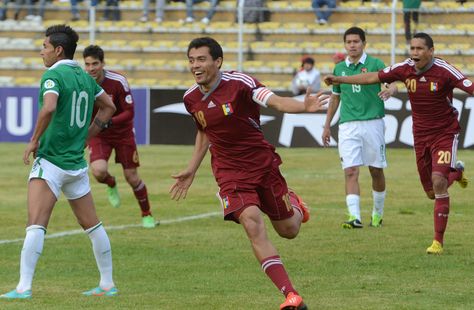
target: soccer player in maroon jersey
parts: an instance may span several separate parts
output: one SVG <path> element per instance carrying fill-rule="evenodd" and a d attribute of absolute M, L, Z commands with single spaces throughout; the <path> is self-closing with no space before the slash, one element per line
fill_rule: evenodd
<path fill-rule="evenodd" d="M 125 178 L 127 182 L 132 188 L 141 210 L 142 216 L 142 225 L 146 228 L 153 228 L 156 224 L 151 212 L 146 186 L 142 179 L 138 176 L 137 168 L 139 165 L 139 159 L 133 130 L 134 106 L 134 101 L 126 78 L 119 73 L 104 69 L 105 64 L 104 59 L 104 53 L 101 47 L 94 45 L 90 45 L 83 52 L 83 56 L 86 70 L 106 92 L 110 96 L 116 107 L 116 111 L 112 119 L 110 128 L 101 132 L 95 137 L 89 140 L 88 144 L 90 153 L 91 170 L 97 181 L 107 185 L 109 202 L 115 207 L 120 207 L 120 199 L 117 188 L 116 179 L 108 171 L 108 159 L 110 158 L 112 150 L 115 150 L 115 162 L 122 165 Z"/>
<path fill-rule="evenodd" d="M 224 219 L 234 221 L 241 224 L 250 240 L 255 255 L 264 271 L 286 298 L 280 309 L 306 309 L 303 299 L 293 287 L 276 249 L 268 238 L 263 220 L 262 211 L 269 217 L 276 232 L 282 237 L 290 239 L 297 237 L 301 223 L 309 220 L 309 212 L 303 201 L 289 188 L 279 170 L 281 160 L 274 147 L 265 140 L 260 124 L 260 106 L 271 107 L 283 112 L 295 113 L 319 111 L 330 97 L 321 93 L 310 95 L 310 88 L 306 94 L 304 104 L 291 98 L 278 96 L 255 79 L 243 73 L 234 71 L 224 72 L 220 70 L 223 60 L 222 48 L 214 39 L 207 37 L 193 39 L 188 47 L 189 68 L 196 82 L 184 95 L 185 106 L 196 122 L 197 132 L 194 152 L 187 168 L 172 177 L 177 180 L 170 190 L 171 197 L 176 200 L 184 198 L 206 153 L 210 149 L 212 170 L 219 187 L 219 194 L 224 214 Z"/>
<path fill-rule="evenodd" d="M 401 81 L 405 83 L 412 108 L 414 145 L 418 170 L 422 185 L 428 197 L 435 200 L 434 207 L 434 239 L 431 246 L 427 248 L 427 254 L 441 254 L 443 250 L 443 239 L 448 220 L 449 208 L 449 200 L 448 187 L 457 180 L 462 188 L 467 187 L 468 181 L 464 174 L 464 162 L 456 161 L 458 138 L 460 128 L 458 120 L 458 112 L 452 105 L 453 89 L 458 88 L 470 94 L 474 94 L 474 86 L 471 80 L 467 79 L 459 70 L 442 59 L 434 57 L 434 44 L 432 39 L 427 33 L 418 33 L 413 36 L 410 45 L 410 51 L 411 57 L 403 62 L 391 66 L 377 72 L 348 76 L 327 76 L 325 80 L 327 84 L 341 83 L 356 84 L 390 83 L 396 81 Z"/>

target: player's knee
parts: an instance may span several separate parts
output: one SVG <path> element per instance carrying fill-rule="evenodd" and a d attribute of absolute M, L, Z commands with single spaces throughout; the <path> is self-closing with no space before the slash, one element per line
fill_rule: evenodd
<path fill-rule="evenodd" d="M 282 238 L 291 239 L 295 239 L 299 232 L 299 227 L 297 227 L 293 225 L 290 226 L 286 226 L 282 228 L 280 228 L 277 232 Z"/>
<path fill-rule="evenodd" d="M 95 179 L 99 182 L 104 182 L 107 176 L 107 171 L 102 169 L 94 168 L 92 166 L 91 171 Z"/>

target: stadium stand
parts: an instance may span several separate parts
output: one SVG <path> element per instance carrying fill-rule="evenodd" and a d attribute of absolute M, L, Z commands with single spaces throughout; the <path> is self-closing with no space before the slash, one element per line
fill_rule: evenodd
<path fill-rule="evenodd" d="M 276 90 L 289 90 L 292 74 L 299 68 L 301 55 L 313 55 L 316 61 L 316 67 L 324 74 L 331 72 L 333 68 L 331 57 L 334 53 L 343 51 L 342 34 L 349 26 L 356 25 L 366 30 L 368 34 L 367 52 L 377 56 L 389 64 L 391 48 L 390 40 L 391 18 L 390 3 L 382 2 L 374 4 L 355 0 L 340 2 L 335 13 L 331 17 L 331 22 L 325 25 L 315 24 L 310 1 L 288 1 L 267 1 L 271 12 L 271 21 L 258 24 L 244 24 L 243 48 L 244 54 L 243 71 L 251 74 Z M 188 72 L 185 54 L 189 40 L 197 36 L 210 35 L 222 43 L 226 57 L 223 69 L 237 69 L 238 35 L 238 25 L 234 24 L 236 13 L 236 1 L 221 1 L 216 14 L 209 26 L 199 22 L 184 24 L 185 10 L 184 3 L 172 2 L 165 8 L 165 22 L 139 22 L 142 11 L 142 2 L 123 0 L 121 4 L 122 20 L 117 22 L 97 20 L 95 43 L 101 45 L 107 53 L 108 68 L 122 72 L 128 77 L 132 85 L 165 88 L 186 88 L 194 82 Z M 70 21 L 71 17 L 69 3 L 54 1 L 47 4 L 43 22 L 26 20 L 13 20 L 13 10 L 8 10 L 7 20 L 0 22 L 0 85 L 14 85 L 23 86 L 36 85 L 44 69 L 39 53 L 43 41 L 44 29 L 53 24 L 68 23 L 78 31 L 81 37 L 76 58 L 81 62 L 81 52 L 89 43 L 89 24 L 87 20 Z M 423 1 L 418 30 L 427 32 L 433 35 L 437 55 L 443 57 L 472 77 L 474 76 L 474 22 L 474 3 L 467 2 L 462 6 L 452 0 L 439 0 L 435 2 Z M 396 62 L 407 58 L 407 47 L 405 42 L 400 2 L 396 22 Z M 204 16 L 209 4 L 205 2 L 196 6 L 196 21 Z M 81 16 L 87 16 L 86 7 L 82 6 Z"/>

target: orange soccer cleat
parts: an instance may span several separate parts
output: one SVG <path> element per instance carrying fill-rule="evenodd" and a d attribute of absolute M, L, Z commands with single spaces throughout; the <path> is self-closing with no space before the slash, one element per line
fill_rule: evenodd
<path fill-rule="evenodd" d="M 304 303 L 302 297 L 293 292 L 290 292 L 287 296 L 285 301 L 284 303 L 280 305 L 280 310 L 306 310 L 308 309 L 306 305 Z"/>
<path fill-rule="evenodd" d="M 310 218 L 310 213 L 309 209 L 307 205 L 292 189 L 288 189 L 288 191 L 289 195 L 294 197 L 297 200 L 298 206 L 295 206 L 299 209 L 300 209 L 303 215 L 302 223 L 306 223 Z"/>

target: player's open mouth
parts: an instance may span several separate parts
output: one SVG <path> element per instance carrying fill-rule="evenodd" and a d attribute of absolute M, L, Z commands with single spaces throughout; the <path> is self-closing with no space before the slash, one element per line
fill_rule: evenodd
<path fill-rule="evenodd" d="M 203 74 L 203 72 L 199 71 L 195 71 L 194 74 L 195 76 L 199 76 Z"/>
<path fill-rule="evenodd" d="M 416 62 L 420 61 L 420 59 L 418 58 L 412 58 L 413 61 Z"/>

